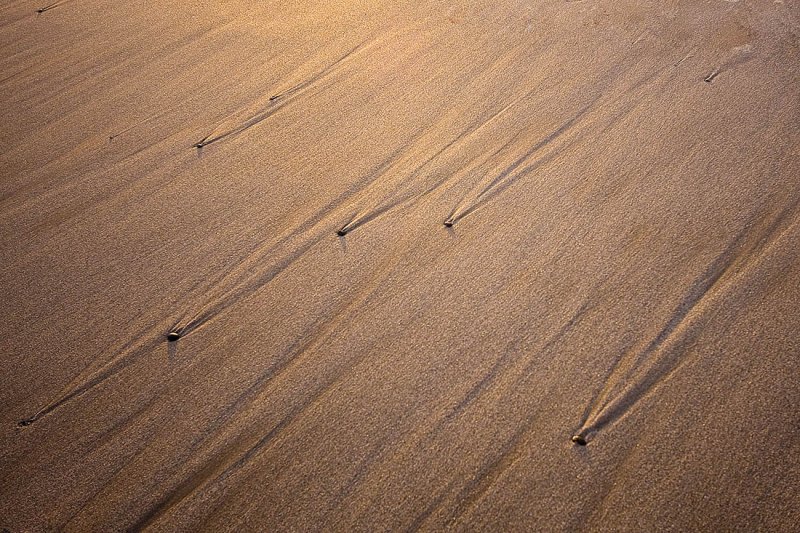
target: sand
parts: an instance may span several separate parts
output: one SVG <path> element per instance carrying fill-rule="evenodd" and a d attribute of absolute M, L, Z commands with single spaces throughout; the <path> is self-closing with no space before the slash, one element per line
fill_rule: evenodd
<path fill-rule="evenodd" d="M 0 527 L 10 531 L 165 530 L 293 531 L 486 530 L 512 531 L 791 530 L 800 522 L 800 11 L 795 1 L 639 0 L 414 2 L 64 1 L 40 5 L 14 0 L 0 6 L 0 377 Z"/>

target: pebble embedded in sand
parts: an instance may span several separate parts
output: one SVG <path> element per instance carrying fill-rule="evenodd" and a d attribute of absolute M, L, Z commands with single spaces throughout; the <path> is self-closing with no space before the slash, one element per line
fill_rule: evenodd
<path fill-rule="evenodd" d="M 581 446 L 586 446 L 587 442 L 584 436 L 580 435 L 574 435 L 571 439 L 572 442 Z"/>
<path fill-rule="evenodd" d="M 169 342 L 174 342 L 180 339 L 181 335 L 177 332 L 169 332 L 166 337 Z"/>
<path fill-rule="evenodd" d="M 342 229 L 337 230 L 336 234 L 341 237 L 345 236 L 347 234 L 347 230 L 346 230 L 342 228 Z"/>
<path fill-rule="evenodd" d="M 444 226 L 449 228 L 453 226 L 454 224 L 455 223 L 451 220 L 447 220 L 444 222 Z"/>
<path fill-rule="evenodd" d="M 30 418 L 29 419 L 25 419 L 18 422 L 18 426 L 22 427 L 26 427 L 31 425 L 34 421 L 34 419 Z"/>

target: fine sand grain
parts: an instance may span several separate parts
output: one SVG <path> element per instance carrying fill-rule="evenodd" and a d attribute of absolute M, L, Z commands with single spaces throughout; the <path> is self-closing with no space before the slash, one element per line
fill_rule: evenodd
<path fill-rule="evenodd" d="M 795 1 L 669 0 L 473 0 L 466 2 L 163 0 L 140 2 L 7 0 L 0 7 L 0 407 L 0 527 L 12 532 L 60 530 L 361 531 L 457 529 L 511 531 L 794 530 L 800 521 L 800 8 Z"/>

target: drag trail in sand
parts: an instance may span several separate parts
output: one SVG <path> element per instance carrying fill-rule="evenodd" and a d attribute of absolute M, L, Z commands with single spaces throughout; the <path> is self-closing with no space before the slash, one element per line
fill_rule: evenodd
<path fill-rule="evenodd" d="M 16 531 L 111 529 L 302 530 L 787 530 L 800 520 L 798 452 L 800 251 L 800 11 L 789 2 L 667 1 L 427 2 L 126 2 L 69 0 L 41 5 L 15 0 L 0 7 L 0 289 L 4 306 L 0 330 L 0 528 Z"/>

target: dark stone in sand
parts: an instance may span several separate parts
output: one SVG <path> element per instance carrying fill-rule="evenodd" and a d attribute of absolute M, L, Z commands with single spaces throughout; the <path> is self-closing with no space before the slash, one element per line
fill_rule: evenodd
<path fill-rule="evenodd" d="M 444 226 L 449 228 L 453 226 L 454 222 L 450 220 L 448 220 L 444 222 Z"/>
<path fill-rule="evenodd" d="M 30 418 L 29 419 L 25 419 L 20 421 L 18 424 L 18 426 L 22 427 L 26 427 L 31 425 L 34 421 L 34 419 Z"/>
<path fill-rule="evenodd" d="M 167 335 L 167 340 L 170 342 L 174 342 L 180 339 L 181 337 L 180 333 L 174 332 L 169 332 Z"/>
<path fill-rule="evenodd" d="M 337 230 L 336 234 L 341 237 L 345 236 L 347 233 L 348 232 L 344 229 L 341 229 Z"/>
<path fill-rule="evenodd" d="M 571 439 L 572 442 L 581 446 L 586 446 L 587 442 L 584 436 L 580 435 L 574 435 Z"/>

